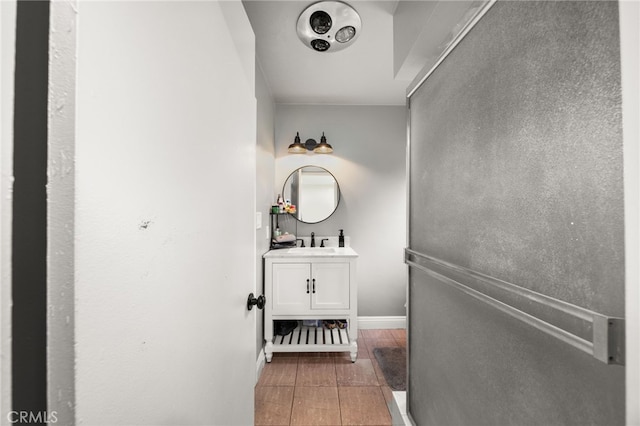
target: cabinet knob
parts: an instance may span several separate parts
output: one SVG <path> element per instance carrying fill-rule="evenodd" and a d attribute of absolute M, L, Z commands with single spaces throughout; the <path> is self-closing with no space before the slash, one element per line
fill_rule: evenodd
<path fill-rule="evenodd" d="M 265 295 L 260 295 L 260 296 L 256 298 L 253 293 L 250 293 L 248 297 L 247 304 L 247 308 L 248 310 L 252 310 L 253 306 L 256 305 L 258 309 L 263 309 L 265 305 L 266 300 L 264 296 Z"/>

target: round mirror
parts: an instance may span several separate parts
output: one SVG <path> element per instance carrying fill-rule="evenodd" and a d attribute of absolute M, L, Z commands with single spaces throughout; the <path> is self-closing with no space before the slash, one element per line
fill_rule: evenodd
<path fill-rule="evenodd" d="M 328 218 L 334 213 L 338 206 L 340 199 L 340 191 L 338 183 L 334 176 L 324 168 L 316 166 L 304 166 L 297 169 L 291 173 L 285 182 L 282 193 L 285 200 L 289 200 L 291 204 L 296 206 L 296 213 L 291 213 L 300 221 L 306 223 L 318 223 Z"/>

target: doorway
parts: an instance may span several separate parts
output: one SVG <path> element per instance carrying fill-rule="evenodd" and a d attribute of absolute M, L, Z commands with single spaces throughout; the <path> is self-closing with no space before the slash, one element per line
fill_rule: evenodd
<path fill-rule="evenodd" d="M 11 378 L 12 410 L 17 412 L 36 413 L 46 412 L 47 408 L 47 198 L 46 190 L 47 178 L 47 108 L 49 28 L 49 1 L 25 2 L 17 2 L 16 18 L 15 61 L 13 171 L 14 180 L 13 191 L 12 259 L 11 356 Z"/>

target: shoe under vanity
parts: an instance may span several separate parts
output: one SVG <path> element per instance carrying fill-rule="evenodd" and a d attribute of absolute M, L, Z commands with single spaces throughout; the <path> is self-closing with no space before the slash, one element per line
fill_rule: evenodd
<path fill-rule="evenodd" d="M 266 298 L 264 328 L 266 361 L 271 362 L 274 352 L 349 352 L 352 362 L 356 362 L 357 352 L 357 290 L 356 269 L 357 253 L 349 247 L 298 247 L 294 248 L 271 250 L 264 255 L 265 269 L 265 294 Z M 285 336 L 274 334 L 274 321 L 280 320 L 297 321 L 297 326 Z M 317 325 L 305 325 L 315 320 L 319 320 Z"/>

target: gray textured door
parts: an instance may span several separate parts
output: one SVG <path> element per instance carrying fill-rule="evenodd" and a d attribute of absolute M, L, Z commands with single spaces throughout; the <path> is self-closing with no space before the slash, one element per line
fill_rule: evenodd
<path fill-rule="evenodd" d="M 447 284 L 447 279 L 477 287 L 482 280 L 525 290 L 506 302 L 587 340 L 596 326 L 532 302 L 528 297 L 534 293 L 606 316 L 624 318 L 624 245 L 620 70 L 617 2 L 526 2 L 497 2 L 410 98 L 410 178 L 409 249 L 447 266 L 436 275 L 411 266 L 409 282 L 409 361 L 408 412 L 418 425 L 624 424 L 624 367 L 604 362 Z"/>

